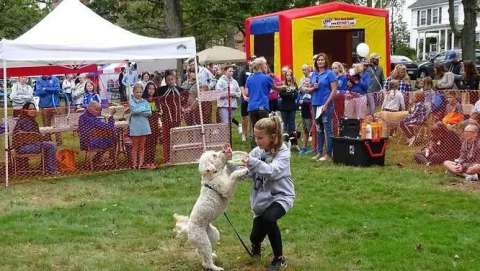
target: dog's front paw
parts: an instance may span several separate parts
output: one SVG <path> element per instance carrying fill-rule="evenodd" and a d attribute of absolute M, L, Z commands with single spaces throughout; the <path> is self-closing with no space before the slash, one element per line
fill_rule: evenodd
<path fill-rule="evenodd" d="M 230 177 L 233 179 L 237 179 L 247 175 L 249 171 L 248 170 L 247 168 L 241 168 L 243 169 L 239 169 L 233 172 L 232 173 Z"/>

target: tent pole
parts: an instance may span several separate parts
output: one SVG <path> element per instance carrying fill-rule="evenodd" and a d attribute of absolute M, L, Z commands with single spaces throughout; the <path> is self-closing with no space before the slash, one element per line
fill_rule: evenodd
<path fill-rule="evenodd" d="M 7 87 L 7 64 L 5 58 L 3 61 L 3 75 L 4 101 L 3 106 L 4 104 L 4 127 L 5 153 L 5 187 L 8 187 L 9 183 L 9 179 L 8 170 L 9 166 L 8 147 L 9 131 L 11 127 L 8 127 L 8 123 L 7 114 L 8 116 L 7 107 L 7 92 L 8 94 Z"/>
<path fill-rule="evenodd" d="M 201 99 L 197 98 L 198 100 L 199 106 L 200 122 L 201 128 L 202 140 L 203 150 L 206 151 L 206 142 L 204 125 L 203 120 L 203 113 Z M 195 69 L 196 81 L 197 93 L 197 97 L 200 97 L 200 89 L 198 77 L 198 67 L 197 58 L 195 55 L 194 60 Z"/>

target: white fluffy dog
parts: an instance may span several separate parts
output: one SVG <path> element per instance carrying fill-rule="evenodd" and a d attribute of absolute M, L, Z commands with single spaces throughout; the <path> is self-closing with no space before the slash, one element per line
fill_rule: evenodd
<path fill-rule="evenodd" d="M 223 151 L 205 151 L 199 160 L 199 171 L 201 175 L 201 189 L 200 194 L 193 208 L 189 217 L 173 214 L 176 221 L 175 231 L 178 236 L 186 234 L 190 243 L 195 247 L 202 259 L 202 265 L 204 269 L 218 271 L 224 269 L 215 265 L 213 261 L 214 254 L 212 248 L 213 244 L 219 240 L 219 232 L 211 223 L 220 215 L 224 212 L 234 192 L 236 180 L 248 173 L 247 169 L 243 167 L 232 172 L 229 169 L 226 165 L 227 159 Z"/>

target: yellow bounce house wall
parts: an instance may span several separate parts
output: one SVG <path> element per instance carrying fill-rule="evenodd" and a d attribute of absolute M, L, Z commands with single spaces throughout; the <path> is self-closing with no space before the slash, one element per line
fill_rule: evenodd
<path fill-rule="evenodd" d="M 279 32 L 275 32 L 274 37 L 274 71 L 275 75 L 279 76 L 281 75 L 281 71 L 280 48 L 280 43 Z"/>
<path fill-rule="evenodd" d="M 250 50 L 249 54 L 250 56 L 254 54 L 254 37 L 255 37 L 254 35 L 250 35 Z"/>
<path fill-rule="evenodd" d="M 306 63 L 312 65 L 313 49 L 313 31 L 318 30 L 353 29 L 364 29 L 365 33 L 365 43 L 368 44 L 370 53 L 374 52 L 379 54 L 381 58 L 379 63 L 386 72 L 386 55 L 387 51 L 386 44 L 386 39 L 385 18 L 374 16 L 341 11 L 336 11 L 313 16 L 300 18 L 292 20 L 292 44 L 294 73 L 296 78 L 302 78 L 301 66 Z M 356 23 L 348 27 L 332 28 L 324 26 L 324 20 L 332 18 L 354 18 Z"/>

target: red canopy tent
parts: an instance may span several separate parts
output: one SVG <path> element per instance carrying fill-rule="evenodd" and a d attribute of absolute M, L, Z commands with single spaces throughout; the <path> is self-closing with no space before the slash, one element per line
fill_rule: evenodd
<path fill-rule="evenodd" d="M 59 66 L 53 65 L 45 66 L 23 67 L 19 67 L 7 68 L 8 77 L 27 76 L 53 75 L 58 74 L 67 74 L 72 73 L 70 74 L 85 73 L 97 73 L 97 64 L 90 64 L 92 65 L 76 66 L 71 65 L 67 66 Z M 0 78 L 3 78 L 3 69 L 0 69 Z"/>

